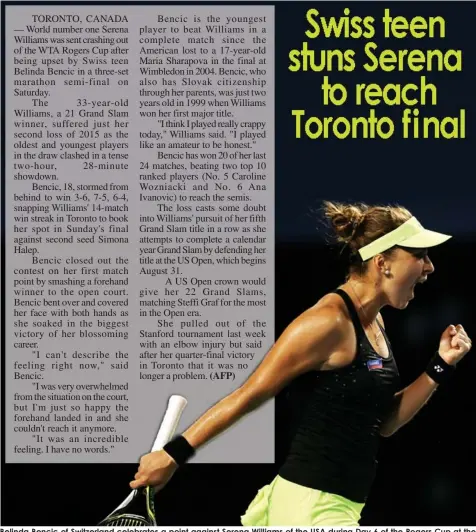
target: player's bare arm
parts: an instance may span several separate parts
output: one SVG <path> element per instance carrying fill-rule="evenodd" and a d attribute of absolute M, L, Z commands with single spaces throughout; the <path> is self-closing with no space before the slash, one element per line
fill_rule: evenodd
<path fill-rule="evenodd" d="M 387 437 L 393 435 L 397 430 L 410 421 L 429 400 L 439 385 L 425 372 L 412 383 L 396 395 L 394 408 L 390 416 L 382 426 L 380 432 L 382 436 Z M 462 325 L 450 325 L 443 333 L 441 337 L 439 349 L 439 354 L 445 362 L 454 367 L 471 349 L 472 343 L 470 339 Z"/>
<path fill-rule="evenodd" d="M 348 326 L 339 309 L 331 306 L 314 307 L 305 312 L 290 324 L 267 354 L 259 366 L 243 385 L 220 401 L 211 408 L 182 434 L 193 448 L 197 449 L 230 427 L 245 415 L 251 412 L 276 395 L 289 383 L 298 376 L 312 370 L 318 370 L 340 346 L 346 335 Z M 135 480 L 129 484 L 133 488 L 148 485 L 163 486 L 170 478 L 178 466 L 164 450 L 143 455 Z"/>

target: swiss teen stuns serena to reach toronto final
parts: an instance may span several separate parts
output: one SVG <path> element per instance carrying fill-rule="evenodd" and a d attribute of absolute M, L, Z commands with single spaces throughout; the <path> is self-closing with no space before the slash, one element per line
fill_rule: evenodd
<path fill-rule="evenodd" d="M 405 208 L 358 205 L 347 205 L 325 202 L 324 213 L 350 257 L 349 273 L 345 282 L 295 319 L 285 330 L 258 367 L 243 385 L 212 407 L 183 433 L 164 446 L 163 450 L 143 455 L 131 488 L 149 485 L 164 487 L 179 466 L 188 460 L 197 449 L 274 396 L 298 376 L 315 371 L 314 383 L 301 416 L 286 459 L 277 476 L 259 491 L 240 520 L 244 526 L 268 526 L 357 525 L 375 475 L 376 457 L 380 436 L 390 436 L 415 416 L 442 382 L 448 379 L 457 364 L 470 350 L 471 342 L 462 325 L 449 325 L 441 336 L 438 350 L 431 359 L 425 372 L 404 390 L 400 388 L 398 371 L 380 312 L 385 305 L 404 310 L 413 298 L 415 286 L 433 273 L 434 267 L 427 253 L 428 249 L 449 240 L 449 236 L 425 229 Z"/>

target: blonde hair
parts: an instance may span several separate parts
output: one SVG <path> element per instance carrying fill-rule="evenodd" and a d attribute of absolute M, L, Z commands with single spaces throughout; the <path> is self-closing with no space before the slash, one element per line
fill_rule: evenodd
<path fill-rule="evenodd" d="M 323 207 L 324 215 L 332 227 L 336 241 L 348 249 L 350 256 L 350 271 L 360 270 L 363 274 L 367 264 L 362 262 L 358 250 L 371 242 L 395 229 L 413 216 L 406 208 L 399 206 L 382 206 L 378 205 L 370 206 L 363 203 L 354 204 L 325 201 Z"/>

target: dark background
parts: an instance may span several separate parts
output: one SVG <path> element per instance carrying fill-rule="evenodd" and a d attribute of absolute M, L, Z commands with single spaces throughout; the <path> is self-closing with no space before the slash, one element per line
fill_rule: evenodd
<path fill-rule="evenodd" d="M 417 289 L 417 297 L 404 312 L 385 308 L 383 314 L 404 384 L 417 378 L 438 346 L 439 337 L 449 323 L 462 323 L 473 339 L 476 334 L 471 308 L 474 285 L 474 247 L 476 238 L 475 181 L 473 176 L 474 138 L 475 51 L 473 22 L 476 9 L 471 2 L 327 3 L 276 2 L 276 336 L 293 318 L 342 281 L 346 271 L 335 250 L 326 243 L 325 234 L 314 212 L 323 199 L 403 204 L 429 228 L 455 235 L 453 239 L 430 253 L 436 269 L 429 282 Z M 438 85 L 439 107 L 420 111 L 438 117 L 457 115 L 460 107 L 467 110 L 467 138 L 463 140 L 403 140 L 397 134 L 390 140 L 295 140 L 291 108 L 307 109 L 307 115 L 352 115 L 358 111 L 350 105 L 343 108 L 324 108 L 321 104 L 321 73 L 291 73 L 287 70 L 289 49 L 301 47 L 306 27 L 305 11 L 314 6 L 325 16 L 339 15 L 349 6 L 352 14 L 382 16 L 386 6 L 396 15 L 443 15 L 448 23 L 446 40 L 383 40 L 381 31 L 374 40 L 388 48 L 455 48 L 464 50 L 464 73 L 427 73 L 428 80 Z M 465 358 L 452 381 L 441 388 L 413 421 L 390 439 L 382 439 L 378 475 L 361 520 L 361 525 L 475 525 L 472 481 L 476 472 L 473 456 L 476 443 L 473 426 L 475 401 L 472 391 L 475 367 L 473 352 Z M 125 497 L 137 465 L 109 465 L 2 465 L 2 525 L 94 525 Z M 236 525 L 258 489 L 273 479 L 285 454 L 291 433 L 289 421 L 295 404 L 293 386 L 276 398 L 276 465 L 188 465 L 177 472 L 158 500 L 161 525 Z M 353 73 L 330 73 L 331 79 L 351 87 L 357 82 L 409 82 L 419 77 L 409 72 L 365 74 L 358 70 Z M 312 48 L 353 48 L 361 51 L 366 40 L 318 40 L 309 42 Z M 397 119 L 401 109 L 378 107 L 378 113 Z M 362 107 L 357 114 L 367 115 L 369 108 Z"/>

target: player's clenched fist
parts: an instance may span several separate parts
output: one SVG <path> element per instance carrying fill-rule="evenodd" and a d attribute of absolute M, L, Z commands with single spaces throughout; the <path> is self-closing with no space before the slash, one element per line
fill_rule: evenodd
<path fill-rule="evenodd" d="M 468 352 L 472 348 L 472 343 L 462 325 L 450 325 L 443 333 L 440 340 L 439 351 L 440 356 L 449 364 L 456 365 Z"/>

